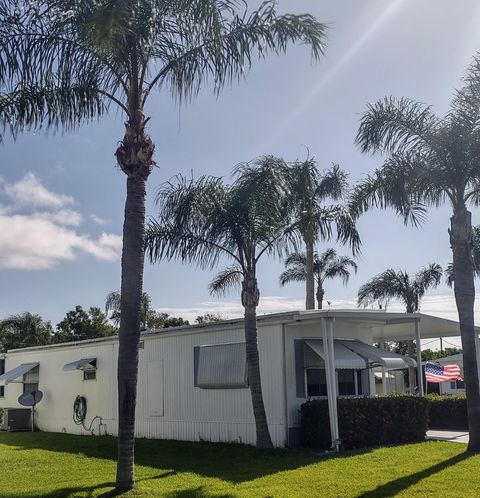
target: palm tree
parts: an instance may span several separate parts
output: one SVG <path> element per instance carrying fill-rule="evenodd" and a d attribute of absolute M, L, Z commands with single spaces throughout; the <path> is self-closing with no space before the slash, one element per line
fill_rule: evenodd
<path fill-rule="evenodd" d="M 26 312 L 20 314 L 12 315 L 0 321 L 0 351 L 6 351 L 10 349 L 15 349 L 50 344 L 53 337 L 53 330 L 50 322 L 45 320 L 39 315 Z"/>
<path fill-rule="evenodd" d="M 363 152 L 382 152 L 388 154 L 384 165 L 360 183 L 352 199 L 352 207 L 359 213 L 373 206 L 382 207 L 391 206 L 406 220 L 418 225 L 426 215 L 426 208 L 448 203 L 452 210 L 449 233 L 453 257 L 454 293 L 460 322 L 470 435 L 468 450 L 480 452 L 480 396 L 474 325 L 474 264 L 472 254 L 472 234 L 471 215 L 467 205 L 479 203 L 480 193 L 480 58 L 475 58 L 464 78 L 464 87 L 455 92 L 449 112 L 443 117 L 436 116 L 429 106 L 406 99 L 386 98 L 370 105 L 362 118 L 357 140 Z"/>
<path fill-rule="evenodd" d="M 305 244 L 306 272 L 306 309 L 315 309 L 314 290 L 314 247 L 318 240 L 329 240 L 336 225 L 337 239 L 344 243 L 349 242 L 355 252 L 360 247 L 360 239 L 355 227 L 355 223 L 350 214 L 341 204 L 331 204 L 331 201 L 337 201 L 343 198 L 347 192 L 348 186 L 346 173 L 337 165 L 333 165 L 332 168 L 321 174 L 316 163 L 313 159 L 294 163 L 291 168 L 292 196 L 292 207 L 298 222 L 298 230 Z"/>
<path fill-rule="evenodd" d="M 169 183 L 160 190 L 157 200 L 160 207 L 160 219 L 149 224 L 146 235 L 146 248 L 151 261 L 175 258 L 206 268 L 216 267 L 221 256 L 226 257 L 232 261 L 232 265 L 219 273 L 209 285 L 210 293 L 221 294 L 233 285 L 241 285 L 241 300 L 244 310 L 244 324 L 248 377 L 256 426 L 257 448 L 272 448 L 272 442 L 267 423 L 261 385 L 257 336 L 256 312 L 260 295 L 257 279 L 257 267 L 261 258 L 268 254 L 281 255 L 286 248 L 295 246 L 292 222 L 287 204 L 289 199 L 288 166 L 283 160 L 270 156 L 265 156 L 254 162 L 242 164 L 235 169 L 235 180 L 232 185 L 226 185 L 220 178 L 206 177 L 189 181 L 181 176 L 177 178 L 177 183 Z"/>
<path fill-rule="evenodd" d="M 318 309 L 322 309 L 323 305 L 323 300 L 325 292 L 324 283 L 327 279 L 342 278 L 344 285 L 347 285 L 350 277 L 350 269 L 357 273 L 357 264 L 352 258 L 345 256 L 338 256 L 335 249 L 331 248 L 320 254 L 314 253 L 313 273 L 316 280 L 317 286 L 316 296 Z M 286 270 L 280 275 L 280 285 L 283 286 L 287 283 L 305 281 L 307 276 L 307 259 L 305 253 L 294 252 L 287 257 L 285 261 Z"/>
<path fill-rule="evenodd" d="M 326 27 L 310 15 L 277 15 L 274 2 L 266 1 L 255 11 L 249 12 L 244 3 L 237 0 L 89 0 L 77 2 L 69 0 L 0 0 L 0 132 L 9 131 L 14 135 L 25 129 L 59 128 L 70 130 L 104 115 L 112 108 L 119 110 L 125 118 L 125 134 L 115 153 L 118 165 L 127 177 L 127 193 L 124 213 L 118 370 L 118 454 L 116 487 L 119 492 L 134 486 L 134 435 L 138 364 L 138 351 L 144 260 L 145 191 L 147 180 L 154 166 L 154 144 L 147 133 L 146 103 L 154 91 L 167 90 L 180 101 L 193 99 L 209 80 L 213 81 L 215 93 L 219 94 L 225 85 L 243 78 L 250 67 L 255 53 L 262 59 L 269 53 L 283 54 L 291 41 L 310 45 L 314 61 L 323 54 Z"/>
<path fill-rule="evenodd" d="M 414 313 L 418 311 L 421 300 L 428 289 L 434 288 L 440 283 L 442 274 L 442 269 L 440 265 L 433 263 L 423 268 L 414 275 L 410 275 L 405 271 L 396 271 L 392 269 L 388 269 L 372 278 L 371 280 L 361 286 L 358 292 L 358 306 L 367 306 L 378 301 L 388 301 L 393 298 L 401 300 L 405 306 L 407 313 Z"/>
<path fill-rule="evenodd" d="M 392 298 L 396 298 L 401 300 L 405 306 L 407 313 L 418 312 L 421 300 L 428 289 L 437 287 L 440 282 L 442 274 L 442 269 L 440 265 L 433 263 L 419 270 L 415 275 L 410 275 L 405 271 L 396 271 L 392 269 L 388 269 L 372 278 L 371 280 L 361 286 L 358 292 L 358 305 L 365 307 L 373 303 L 380 301 L 387 302 Z M 413 340 L 407 340 L 406 346 L 408 357 L 415 358 L 415 348 Z M 414 368 L 409 366 L 409 384 L 411 391 L 415 383 L 415 375 Z M 399 348 L 404 348 L 405 344 L 399 343 Z"/>

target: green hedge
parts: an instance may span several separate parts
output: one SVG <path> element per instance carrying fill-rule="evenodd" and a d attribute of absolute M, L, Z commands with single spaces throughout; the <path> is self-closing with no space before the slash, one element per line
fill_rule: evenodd
<path fill-rule="evenodd" d="M 468 421 L 466 399 L 466 395 L 445 395 L 441 396 L 433 394 L 427 396 L 430 407 L 430 419 L 429 428 L 443 430 L 468 430 Z"/>
<path fill-rule="evenodd" d="M 348 449 L 420 441 L 424 440 L 428 425 L 428 414 L 429 404 L 426 398 L 413 396 L 394 396 L 390 397 L 343 399 L 338 399 L 338 407 L 339 429 L 342 449 Z M 330 447 L 331 441 L 327 400 L 309 400 L 301 406 L 301 421 L 305 446 L 326 449 Z"/>

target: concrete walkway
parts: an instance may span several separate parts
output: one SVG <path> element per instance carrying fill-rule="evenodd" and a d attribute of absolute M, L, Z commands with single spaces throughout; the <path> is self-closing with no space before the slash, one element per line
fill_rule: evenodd
<path fill-rule="evenodd" d="M 454 431 L 432 430 L 427 431 L 426 440 L 435 440 L 452 442 L 463 443 L 468 443 L 469 439 L 469 433 L 464 431 Z"/>

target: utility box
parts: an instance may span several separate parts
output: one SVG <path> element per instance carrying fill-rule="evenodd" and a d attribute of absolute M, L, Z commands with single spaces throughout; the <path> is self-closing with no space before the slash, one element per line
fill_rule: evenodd
<path fill-rule="evenodd" d="M 3 411 L 3 416 L 0 416 L 0 430 L 7 431 L 26 431 L 31 430 L 31 409 L 27 408 L 5 408 Z"/>

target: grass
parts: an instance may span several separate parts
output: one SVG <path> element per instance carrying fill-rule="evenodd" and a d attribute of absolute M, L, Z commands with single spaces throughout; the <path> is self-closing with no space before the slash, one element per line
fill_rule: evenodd
<path fill-rule="evenodd" d="M 259 452 L 253 448 L 235 445 L 138 440 L 136 455 L 137 488 L 128 497 L 166 497 L 171 498 L 202 497 L 367 497 L 410 496 L 479 497 L 480 455 L 473 456 L 465 453 L 465 445 L 445 442 L 431 442 L 345 453 L 336 457 L 322 457 L 307 451 L 277 451 Z M 79 497 L 110 496 L 114 485 L 116 440 L 111 437 L 86 437 L 46 433 L 0 433 L 0 494 L 2 498 L 25 497 Z"/>

